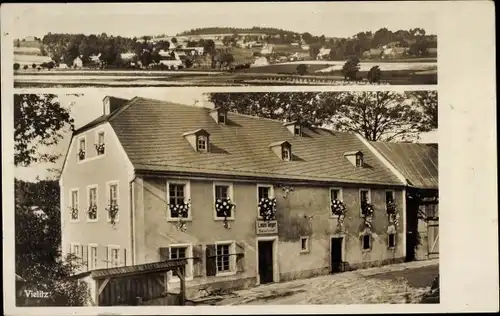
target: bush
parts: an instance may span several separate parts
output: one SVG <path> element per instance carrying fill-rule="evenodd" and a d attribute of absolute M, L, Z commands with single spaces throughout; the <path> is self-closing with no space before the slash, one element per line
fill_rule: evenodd
<path fill-rule="evenodd" d="M 349 59 L 343 66 L 341 71 L 344 76 L 345 80 L 356 80 L 357 78 L 357 72 L 358 74 L 360 68 L 359 63 L 359 58 L 358 58 L 354 56 Z"/>
<path fill-rule="evenodd" d="M 36 68 L 36 64 L 34 62 L 32 65 L 33 70 L 34 69 Z"/>
<path fill-rule="evenodd" d="M 20 68 L 20 64 L 18 63 L 14 63 L 13 67 L 15 71 L 16 70 L 19 70 Z"/>
<path fill-rule="evenodd" d="M 24 65 L 23 68 L 25 70 L 27 70 L 29 68 L 28 65 Z"/>
<path fill-rule="evenodd" d="M 307 67 L 308 69 L 307 65 L 303 64 L 299 64 L 296 69 L 298 74 L 301 75 L 303 75 L 307 74 L 308 70 Z"/>
<path fill-rule="evenodd" d="M 381 79 L 382 74 L 380 69 L 379 66 L 373 66 L 369 71 L 367 74 L 367 80 L 371 83 L 376 83 L 380 81 Z"/>

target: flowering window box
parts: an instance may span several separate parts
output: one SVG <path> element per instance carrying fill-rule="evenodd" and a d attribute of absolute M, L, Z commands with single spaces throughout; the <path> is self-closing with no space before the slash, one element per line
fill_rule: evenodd
<path fill-rule="evenodd" d="M 264 220 L 275 220 L 276 218 L 276 199 L 274 198 L 261 198 L 258 205 L 259 212 L 259 216 Z"/>
<path fill-rule="evenodd" d="M 108 213 L 108 217 L 109 221 L 112 225 L 115 225 L 118 220 L 118 213 L 119 209 L 117 203 L 110 203 L 110 204 L 106 209 Z"/>
<path fill-rule="evenodd" d="M 364 217 L 365 221 L 365 226 L 368 228 L 372 228 L 372 224 L 374 211 L 374 206 L 366 200 L 361 203 L 361 207 L 362 213 Z"/>
<path fill-rule="evenodd" d="M 105 152 L 105 144 L 103 143 L 99 143 L 101 144 L 95 144 L 95 148 L 97 153 L 97 155 L 103 155 Z"/>

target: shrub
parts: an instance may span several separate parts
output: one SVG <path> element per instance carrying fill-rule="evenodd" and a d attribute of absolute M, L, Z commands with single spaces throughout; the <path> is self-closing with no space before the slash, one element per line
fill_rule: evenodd
<path fill-rule="evenodd" d="M 344 76 L 345 80 L 356 80 L 357 74 L 360 68 L 359 63 L 359 58 L 358 58 L 354 56 L 349 59 L 343 66 L 341 71 Z"/>
<path fill-rule="evenodd" d="M 296 69 L 298 74 L 300 75 L 304 75 L 308 72 L 307 65 L 303 64 L 299 64 Z"/>
<path fill-rule="evenodd" d="M 29 68 L 28 65 L 24 65 L 23 68 L 25 70 L 27 70 Z"/>
<path fill-rule="evenodd" d="M 36 64 L 34 62 L 32 65 L 33 70 L 34 69 L 36 68 Z"/>
<path fill-rule="evenodd" d="M 376 83 L 380 81 L 381 80 L 381 76 L 382 74 L 380 69 L 379 66 L 373 66 L 369 71 L 367 75 L 367 80 L 371 83 Z"/>
<path fill-rule="evenodd" d="M 20 64 L 18 63 L 14 63 L 13 67 L 15 71 L 16 70 L 19 70 L 20 68 Z"/>

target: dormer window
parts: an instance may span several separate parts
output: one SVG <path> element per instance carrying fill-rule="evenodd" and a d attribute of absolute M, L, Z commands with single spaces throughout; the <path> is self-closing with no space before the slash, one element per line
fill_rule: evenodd
<path fill-rule="evenodd" d="M 282 150 L 282 159 L 285 161 L 289 161 L 290 159 L 291 154 L 290 153 L 290 149 L 288 147 L 284 147 Z"/>
<path fill-rule="evenodd" d="M 206 152 L 208 147 L 208 138 L 205 136 L 203 135 L 199 135 L 197 141 L 197 147 L 198 151 Z"/>
<path fill-rule="evenodd" d="M 217 107 L 210 111 L 210 114 L 213 119 L 214 119 L 217 124 L 221 124 L 225 125 L 227 122 L 227 111 L 224 109 Z"/>
<path fill-rule="evenodd" d="M 282 141 L 280 142 L 276 142 L 269 145 L 269 146 L 276 155 L 278 157 L 282 160 L 285 161 L 291 161 L 292 159 L 292 155 L 291 144 L 287 141 Z"/>
<path fill-rule="evenodd" d="M 356 167 L 362 167 L 363 165 L 363 156 L 360 154 L 358 154 L 354 157 L 356 157 Z"/>
<path fill-rule="evenodd" d="M 292 121 L 294 122 L 289 122 L 284 124 L 285 127 L 295 136 L 302 136 L 302 127 L 300 123 L 296 121 Z"/>
<path fill-rule="evenodd" d="M 294 128 L 294 135 L 297 136 L 301 136 L 302 134 L 302 130 L 300 125 L 295 125 Z"/>
<path fill-rule="evenodd" d="M 194 131 L 188 132 L 184 134 L 183 135 L 193 148 L 195 150 L 199 152 L 209 152 L 210 150 L 210 135 L 206 130 L 202 129 L 199 129 Z"/>
<path fill-rule="evenodd" d="M 364 167 L 364 163 L 363 154 L 361 151 L 354 151 L 352 152 L 345 152 L 344 155 L 354 166 L 360 168 Z"/>

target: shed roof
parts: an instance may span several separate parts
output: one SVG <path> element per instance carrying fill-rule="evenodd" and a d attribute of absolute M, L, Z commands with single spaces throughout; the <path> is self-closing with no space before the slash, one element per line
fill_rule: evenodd
<path fill-rule="evenodd" d="M 370 142 L 408 181 L 409 186 L 422 189 L 438 189 L 438 144 L 404 143 L 378 142 Z"/>
<path fill-rule="evenodd" d="M 85 272 L 72 276 L 75 278 L 80 278 L 85 277 L 89 275 L 94 279 L 101 279 L 106 278 L 132 275 L 152 273 L 158 272 L 169 271 L 183 266 L 187 263 L 187 259 L 175 259 L 177 260 L 172 260 L 128 266 L 111 268 L 99 269 Z"/>

